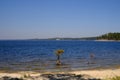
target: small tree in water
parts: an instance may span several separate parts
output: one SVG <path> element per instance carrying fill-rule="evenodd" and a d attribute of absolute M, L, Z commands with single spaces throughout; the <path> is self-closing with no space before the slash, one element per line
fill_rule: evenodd
<path fill-rule="evenodd" d="M 64 54 L 64 50 L 60 49 L 58 50 L 56 50 L 55 53 L 57 57 L 56 65 L 61 65 L 60 56 L 63 52 Z"/>

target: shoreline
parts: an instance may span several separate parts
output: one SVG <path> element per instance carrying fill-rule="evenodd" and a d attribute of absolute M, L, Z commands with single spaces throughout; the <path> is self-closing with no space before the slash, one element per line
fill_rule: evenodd
<path fill-rule="evenodd" d="M 102 39 L 98 40 L 100 39 L 96 40 L 93 41 L 97 41 L 106 42 L 120 42 L 120 40 L 112 40 Z"/>
<path fill-rule="evenodd" d="M 0 71 L 0 80 L 2 77 L 9 76 L 7 77 L 17 78 L 21 78 L 25 76 L 26 75 L 30 76 L 34 78 L 37 78 L 35 77 L 39 78 L 38 77 L 41 78 L 43 77 L 39 77 L 44 74 L 50 74 L 48 75 L 55 74 L 53 75 L 58 74 L 70 74 L 79 75 L 83 75 L 84 78 L 91 78 L 102 79 L 111 78 L 116 76 L 120 76 L 120 66 L 117 68 L 118 67 L 114 68 L 110 68 L 106 69 L 108 68 L 104 69 L 106 68 L 93 69 L 85 70 L 81 70 L 67 71 L 52 72 L 49 71 L 43 72 L 27 71 L 23 71 L 13 72 L 6 72 Z M 25 80 L 27 80 L 26 78 Z M 38 79 L 34 79 L 36 80 Z"/>
<path fill-rule="evenodd" d="M 4 69 L 4 68 L 3 69 L 0 69 L 0 74 L 2 71 L 3 73 L 29 72 L 30 71 L 30 72 L 42 72 L 43 74 L 44 72 L 63 72 L 64 71 L 64 72 L 68 72 L 68 71 L 86 71 L 86 70 L 106 70 L 106 69 L 120 69 L 120 64 L 117 64 L 117 65 L 111 65 L 111 66 L 101 66 L 101 67 L 93 67 L 93 68 L 91 68 L 90 67 L 85 69 L 83 68 L 83 69 L 82 68 L 73 68 L 72 70 L 71 68 L 67 68 L 65 69 L 60 66 L 58 66 L 58 68 L 55 68 L 55 69 L 43 69 L 43 70 L 41 68 L 40 69 L 37 69 L 36 70 L 34 69 L 32 70 L 31 68 L 30 70 L 20 70 L 18 69 L 18 70 L 14 70 L 14 69 Z M 60 69 L 59 67 L 61 67 Z"/>

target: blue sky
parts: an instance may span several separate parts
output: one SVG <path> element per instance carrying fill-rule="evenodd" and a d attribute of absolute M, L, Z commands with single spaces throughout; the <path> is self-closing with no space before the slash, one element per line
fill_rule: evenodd
<path fill-rule="evenodd" d="M 120 32 L 120 0 L 0 0 L 0 39 L 24 39 L 39 38 L 43 38 L 62 37 L 84 37 L 95 36 L 110 32 Z"/>

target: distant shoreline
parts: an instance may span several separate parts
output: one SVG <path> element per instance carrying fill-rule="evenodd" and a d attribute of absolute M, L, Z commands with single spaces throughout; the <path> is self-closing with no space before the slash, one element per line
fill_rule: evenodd
<path fill-rule="evenodd" d="M 115 42 L 113 41 L 118 42 L 120 42 L 120 40 L 109 40 L 105 39 L 102 39 L 98 40 L 93 40 L 96 41 L 101 41 L 105 42 L 103 41 L 108 42 Z"/>
<path fill-rule="evenodd" d="M 99 40 L 75 40 L 77 39 L 71 40 L 72 39 L 66 40 L 56 40 L 44 39 L 38 39 L 36 40 L 32 39 L 28 39 L 24 40 L 25 39 L 21 40 L 0 40 L 1 41 L 92 41 L 105 42 L 120 42 L 120 40 L 107 40 L 103 39 Z"/>

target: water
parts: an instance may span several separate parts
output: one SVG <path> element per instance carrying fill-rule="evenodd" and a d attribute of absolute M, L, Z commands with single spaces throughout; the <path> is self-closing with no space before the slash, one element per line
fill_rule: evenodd
<path fill-rule="evenodd" d="M 24 40 L 3 40 L 5 41 L 0 41 L 0 70 L 7 70 L 20 71 L 24 70 L 25 71 L 49 71 L 74 70 L 89 69 L 103 67 L 108 67 L 116 65 L 120 65 L 120 42 L 113 42 L 87 41 L 74 41 L 76 40 L 70 41 L 64 41 L 48 40 L 44 41 Z M 56 56 L 54 52 L 54 51 L 58 49 L 62 49 L 65 51 L 61 56 L 62 65 L 60 66 L 56 66 Z M 90 54 L 94 54 L 94 58 L 90 58 Z"/>

